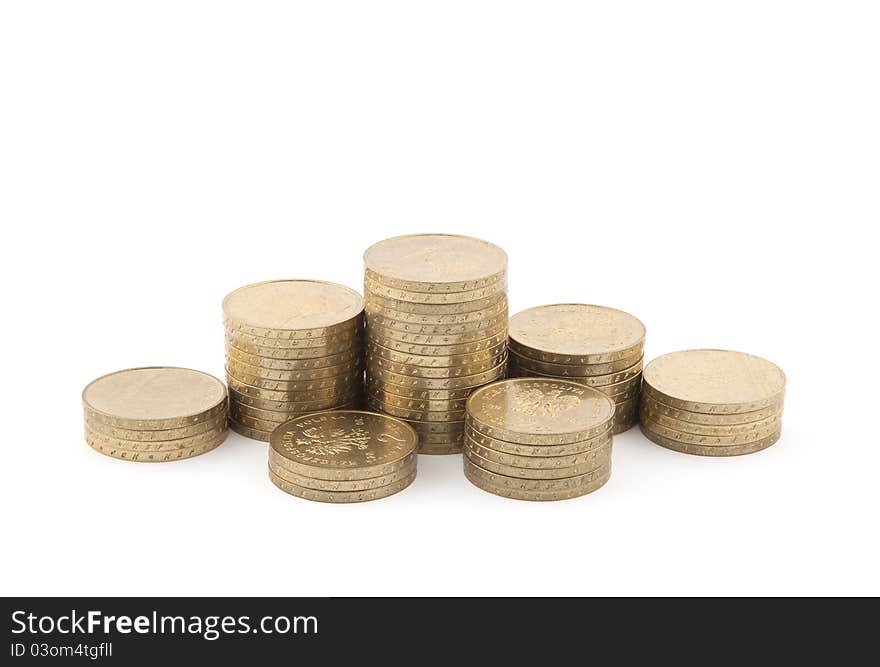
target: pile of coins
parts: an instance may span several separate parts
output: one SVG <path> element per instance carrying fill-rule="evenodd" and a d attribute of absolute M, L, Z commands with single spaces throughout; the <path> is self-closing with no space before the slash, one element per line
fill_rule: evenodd
<path fill-rule="evenodd" d="M 614 402 L 604 394 L 579 383 L 549 379 L 520 378 L 500 381 L 478 390 L 468 398 L 464 450 L 464 469 L 467 479 L 481 489 L 500 496 L 517 499 L 539 501 L 568 499 L 591 493 L 605 484 L 610 479 Z"/>
<path fill-rule="evenodd" d="M 125 370 L 100 377 L 86 386 L 82 394 L 86 442 L 98 452 L 119 459 L 143 462 L 162 462 L 192 457 L 212 450 L 225 440 L 227 433 L 227 395 L 225 386 L 217 378 L 195 370 L 169 367 L 150 367 Z"/>
<path fill-rule="evenodd" d="M 418 437 L 414 430 L 402 421 L 388 416 L 369 412 L 344 410 L 318 413 L 299 417 L 282 424 L 271 436 L 269 454 L 269 476 L 273 484 L 288 494 L 311 500 L 334 503 L 362 502 L 386 497 L 402 490 L 412 483 L 416 475 Z"/>
<path fill-rule="evenodd" d="M 546 377 L 572 380 L 594 388 L 611 397 L 616 406 L 613 431 L 616 435 L 637 424 L 644 342 L 646 330 L 641 321 L 626 312 L 602 306 L 579 304 L 560 304 L 535 307 L 511 316 L 509 328 L 510 377 Z"/>
<path fill-rule="evenodd" d="M 474 389 L 505 376 L 508 313 L 507 288 L 507 256 L 497 245 L 469 237 L 434 234 L 396 237 L 371 246 L 364 254 L 365 270 L 364 286 L 366 315 L 366 401 L 369 408 L 403 419 L 418 432 L 421 454 L 449 454 L 462 452 L 466 400 Z"/>
<path fill-rule="evenodd" d="M 363 298 L 351 289 L 331 283 L 306 280 L 283 280 L 253 284 L 238 289 L 226 296 L 223 302 L 230 427 L 238 433 L 257 440 L 268 441 L 273 430 L 293 417 L 317 411 L 359 406 L 363 390 Z"/>
<path fill-rule="evenodd" d="M 774 444 L 780 438 L 786 377 L 780 368 L 764 359 L 744 353 L 722 350 L 688 350 L 662 355 L 645 367 L 640 419 L 643 432 L 653 442 L 680 452 L 708 456 L 734 456 L 760 451 Z"/>

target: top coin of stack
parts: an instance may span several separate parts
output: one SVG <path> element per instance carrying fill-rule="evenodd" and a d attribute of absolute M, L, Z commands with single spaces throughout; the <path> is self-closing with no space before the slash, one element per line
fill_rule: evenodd
<path fill-rule="evenodd" d="M 367 404 L 373 409 L 405 420 L 419 433 L 420 453 L 442 454 L 461 453 L 466 399 L 474 389 L 505 375 L 508 309 L 507 295 L 507 256 L 501 248 L 485 241 L 463 236 L 428 234 L 396 237 L 375 244 L 365 252 L 366 350 Z"/>
<path fill-rule="evenodd" d="M 356 406 L 362 397 L 363 379 L 362 343 L 363 298 L 353 290 L 337 284 L 307 280 L 283 280 L 253 284 L 237 289 L 223 300 L 227 376 L 230 398 L 230 426 L 241 435 L 268 442 L 272 430 L 293 417 L 322 410 Z"/>
<path fill-rule="evenodd" d="M 786 379 L 782 369 L 759 357 L 739 352 L 709 349 L 674 352 L 655 359 L 645 367 L 640 416 L 643 433 L 653 442 L 677 451 L 704 456 L 735 456 L 759 451 L 773 445 L 780 437 Z"/>
<path fill-rule="evenodd" d="M 510 376 L 564 378 L 593 387 L 612 398 L 615 404 L 614 434 L 626 431 L 637 422 L 644 342 L 646 330 L 641 321 L 626 312 L 602 306 L 579 304 L 560 304 L 535 307 L 516 314 L 509 321 Z"/>
<path fill-rule="evenodd" d="M 169 367 L 149 367 L 124 370 L 100 377 L 87 385 L 82 394 L 85 423 L 85 439 L 92 448 L 111 457 L 139 462 L 161 462 L 192 457 L 212 450 L 225 440 L 227 433 L 227 392 L 222 382 L 210 375 L 194 370 Z"/>
<path fill-rule="evenodd" d="M 416 477 L 418 437 L 414 430 L 402 421 L 388 416 L 364 411 L 342 410 L 305 415 L 284 423 L 272 433 L 269 452 L 269 479 L 280 489 L 292 495 L 316 501 L 340 503 L 369 501 L 389 496 L 409 486 Z"/>
<path fill-rule="evenodd" d="M 575 382 L 538 378 L 519 378 L 500 381 L 475 391 L 468 400 L 464 450 L 464 468 L 466 477 L 479 488 L 505 497 L 527 500 L 559 500 L 585 495 L 603 486 L 610 477 L 614 402 L 606 395 L 592 388 Z"/>

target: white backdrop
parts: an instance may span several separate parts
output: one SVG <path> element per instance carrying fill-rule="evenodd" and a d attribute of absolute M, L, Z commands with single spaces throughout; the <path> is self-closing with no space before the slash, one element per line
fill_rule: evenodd
<path fill-rule="evenodd" d="M 174 2 L 5 2 L 0 9 L 0 213 L 4 225 L 3 318 L 5 437 L 0 583 L 4 594 L 333 595 L 400 594 L 878 594 L 876 370 L 878 197 L 880 141 L 880 10 L 873 2 L 336 2 Z M 506 500 L 479 491 L 464 479 L 458 457 L 421 457 L 416 484 L 390 499 L 354 506 L 328 506 L 285 496 L 267 480 L 265 445 L 232 434 L 222 447 L 203 457 L 162 465 L 136 465 L 100 456 L 84 444 L 79 392 L 94 376 L 136 365 L 183 365 L 223 375 L 221 298 L 240 284 L 272 278 L 320 278 L 360 288 L 362 250 L 383 237 L 416 232 L 465 233 L 496 242 L 509 252 L 511 312 L 554 301 L 599 303 L 629 310 L 648 325 L 646 358 L 689 347 L 724 347 L 756 353 L 778 363 L 789 376 L 783 439 L 766 452 L 736 459 L 706 459 L 674 453 L 646 441 L 637 429 L 615 438 L 613 479 L 601 491 L 581 499 L 544 505 Z"/>

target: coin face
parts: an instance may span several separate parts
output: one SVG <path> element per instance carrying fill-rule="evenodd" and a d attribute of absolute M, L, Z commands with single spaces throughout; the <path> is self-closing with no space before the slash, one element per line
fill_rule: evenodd
<path fill-rule="evenodd" d="M 656 358 L 646 366 L 643 373 L 644 391 L 655 399 L 672 407 L 706 413 L 731 413 L 757 410 L 780 401 L 785 389 L 785 375 L 779 367 L 759 357 L 739 352 L 707 349 L 675 352 Z"/>
<path fill-rule="evenodd" d="M 368 472 L 377 466 L 388 465 L 404 459 L 417 449 L 418 437 L 414 430 L 402 421 L 388 416 L 370 412 L 348 410 L 307 415 L 286 422 L 273 432 L 270 441 L 272 450 L 285 459 L 309 469 L 311 476 L 321 478 L 322 473 L 344 470 L 350 473 L 360 470 Z"/>
<path fill-rule="evenodd" d="M 226 389 L 222 382 L 208 374 L 189 369 L 169 367 L 150 367 L 124 370 L 101 377 L 88 384 L 81 395 L 88 417 L 95 416 L 97 420 L 125 428 L 163 429 L 174 428 L 197 422 L 217 413 L 226 402 Z"/>
<path fill-rule="evenodd" d="M 393 281 L 390 286 L 410 290 L 409 283 L 415 284 L 415 291 L 421 291 L 418 285 L 439 284 L 461 286 L 456 292 L 482 288 L 482 281 L 506 272 L 507 255 L 501 248 L 488 242 L 471 237 L 440 234 L 423 234 L 395 237 L 379 242 L 367 249 L 364 255 L 364 263 L 367 270 L 378 276 L 380 282 L 385 275 Z"/>
<path fill-rule="evenodd" d="M 356 317 L 364 310 L 363 298 L 355 291 L 343 286 L 327 282 L 307 280 L 280 280 L 253 284 L 242 287 L 227 295 L 223 302 L 223 311 L 226 318 L 235 322 L 262 329 L 291 330 L 316 329 L 343 324 Z"/>
<path fill-rule="evenodd" d="M 514 442 L 543 441 L 560 444 L 584 439 L 608 429 L 614 413 L 614 402 L 599 391 L 578 383 L 561 380 L 526 378 L 517 378 L 500 381 L 476 390 L 468 399 L 467 413 L 475 428 L 493 437 Z"/>
<path fill-rule="evenodd" d="M 641 321 L 626 312 L 602 306 L 579 304 L 559 304 L 535 307 L 518 313 L 511 317 L 509 327 L 511 346 L 521 354 L 552 363 L 603 363 L 638 356 L 645 338 L 645 328 Z"/>

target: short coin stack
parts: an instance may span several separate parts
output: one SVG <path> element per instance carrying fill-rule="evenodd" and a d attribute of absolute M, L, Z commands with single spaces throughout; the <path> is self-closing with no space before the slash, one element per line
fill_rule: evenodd
<path fill-rule="evenodd" d="M 269 452 L 269 477 L 277 487 L 289 494 L 310 500 L 334 503 L 362 502 L 386 497 L 402 490 L 412 483 L 416 476 L 418 436 L 413 429 L 400 420 L 388 416 L 369 412 L 344 410 L 310 414 L 288 421 L 272 433 Z"/>
<path fill-rule="evenodd" d="M 549 379 L 519 378 L 500 381 L 473 392 L 467 403 L 464 467 L 466 477 L 479 488 L 503 497 L 536 501 L 568 499 L 588 494 L 604 485 L 610 479 L 614 402 L 604 394 L 579 383 Z"/>
<path fill-rule="evenodd" d="M 626 312 L 602 306 L 579 304 L 560 304 L 535 307 L 511 316 L 509 328 L 510 375 L 522 377 L 550 377 L 575 381 L 595 388 L 612 398 L 615 404 L 614 434 L 626 431 L 637 423 L 644 343 L 646 330 L 641 321 Z"/>
<path fill-rule="evenodd" d="M 353 290 L 333 283 L 305 280 L 281 280 L 248 285 L 232 292 L 223 301 L 227 377 L 230 399 L 230 425 L 233 430 L 250 438 L 267 441 L 275 428 L 293 417 L 322 410 L 359 406 L 363 389 L 363 298 Z"/>
<path fill-rule="evenodd" d="M 735 456 L 759 451 L 773 445 L 780 438 L 786 377 L 779 367 L 761 358 L 744 353 L 722 350 L 688 350 L 662 355 L 645 367 L 641 407 L 641 429 L 650 440 L 665 447 L 685 453 L 708 456 Z"/>
<path fill-rule="evenodd" d="M 498 246 L 470 237 L 434 234 L 397 237 L 375 244 L 365 252 L 366 350 L 367 405 L 372 409 L 406 420 L 419 434 L 421 454 L 461 453 L 466 401 L 471 391 L 506 374 L 507 310 L 507 256 Z"/>
<path fill-rule="evenodd" d="M 170 367 L 150 367 L 125 370 L 100 377 L 87 385 L 82 394 L 85 423 L 85 438 L 88 444 L 98 452 L 119 459 L 143 462 L 164 462 L 192 457 L 212 450 L 225 440 L 227 433 L 227 392 L 222 382 L 210 375 L 194 370 Z"/>

